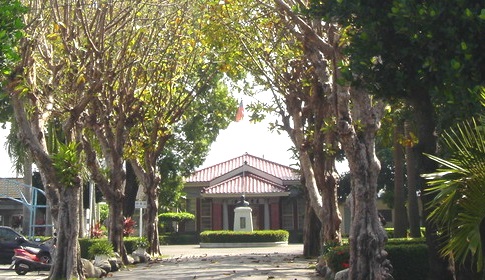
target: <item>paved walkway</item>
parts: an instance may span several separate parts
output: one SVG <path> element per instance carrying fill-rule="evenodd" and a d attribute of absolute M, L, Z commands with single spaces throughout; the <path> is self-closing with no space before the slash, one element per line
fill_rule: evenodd
<path fill-rule="evenodd" d="M 303 280 L 323 280 L 315 271 L 315 259 L 306 259 L 302 257 L 303 244 L 291 244 L 286 246 L 270 247 L 236 248 L 201 248 L 197 245 L 177 245 L 161 246 L 161 251 L 164 257 L 157 262 L 139 264 L 110 274 L 107 279 L 165 279 L 169 280 L 174 279 L 231 279 L 254 280 L 280 279 Z M 0 271 L 0 279 L 17 280 L 31 280 L 44 279 L 48 274 L 33 272 L 21 277 L 16 275 L 14 271 Z"/>
<path fill-rule="evenodd" d="M 323 279 L 315 273 L 315 259 L 306 259 L 302 257 L 303 248 L 301 244 L 291 244 L 286 246 L 272 247 L 242 248 L 201 248 L 197 245 L 161 246 L 162 254 L 167 257 L 157 262 L 146 264 L 139 264 L 135 267 L 113 273 L 110 279 L 218 279 L 249 279 L 253 280 L 282 279 L 300 280 Z"/>

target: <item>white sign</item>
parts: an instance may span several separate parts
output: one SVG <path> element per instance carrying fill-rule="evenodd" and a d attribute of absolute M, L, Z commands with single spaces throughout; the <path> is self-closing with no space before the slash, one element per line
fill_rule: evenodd
<path fill-rule="evenodd" d="M 147 208 L 147 201 L 135 201 L 135 208 L 138 209 L 143 208 Z"/>

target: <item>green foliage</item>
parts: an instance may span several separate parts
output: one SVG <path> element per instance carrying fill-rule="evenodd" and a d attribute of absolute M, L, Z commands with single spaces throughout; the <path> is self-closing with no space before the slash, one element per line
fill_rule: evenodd
<path fill-rule="evenodd" d="M 392 274 L 395 280 L 406 280 L 410 279 L 417 280 L 423 280 L 427 279 L 427 272 L 429 271 L 428 252 L 427 245 L 422 243 L 411 244 L 387 245 L 385 249 L 388 253 L 388 258 L 393 266 L 394 270 Z"/>
<path fill-rule="evenodd" d="M 102 223 L 108 218 L 109 212 L 109 205 L 105 203 L 99 203 L 98 205 L 99 209 L 99 213 L 100 217 L 99 218 L 101 223 Z"/>
<path fill-rule="evenodd" d="M 432 210 L 428 218 L 439 226 L 444 235 L 441 253 L 447 256 L 451 256 L 458 262 L 463 264 L 471 256 L 478 271 L 482 271 L 484 262 L 482 238 L 481 225 L 485 217 L 485 210 L 482 206 L 485 202 L 485 196 L 483 190 L 483 183 L 485 179 L 485 132 L 484 127 L 473 120 L 458 125 L 443 134 L 443 142 L 451 153 L 448 159 L 444 159 L 431 155 L 427 155 L 442 166 L 434 173 L 422 175 L 427 179 L 429 186 L 426 190 L 427 195 L 432 194 L 434 198 L 428 206 Z"/>
<path fill-rule="evenodd" d="M 0 113 L 0 123 L 4 124 L 6 122 L 12 120 L 13 113 L 8 94 L 3 91 L 3 83 L 6 77 L 11 74 L 13 65 L 19 58 L 17 45 L 22 36 L 22 29 L 24 25 L 22 21 L 22 14 L 26 12 L 26 8 L 22 6 L 20 1 L 12 0 L 14 1 L 0 1 Z M 16 133 L 9 138 L 13 138 L 11 143 L 15 143 L 15 145 L 20 146 Z M 13 153 L 9 150 L 9 154 Z M 17 168 L 19 165 L 15 164 Z"/>
<path fill-rule="evenodd" d="M 80 248 L 80 253 L 81 257 L 87 259 L 91 259 L 88 252 L 89 248 L 96 240 L 96 239 L 83 238 L 79 238 L 78 240 Z"/>
<path fill-rule="evenodd" d="M 445 128 L 457 120 L 462 120 L 479 111 L 477 91 L 476 86 L 483 85 L 485 78 L 485 56 L 482 49 L 485 42 L 484 36 L 476 36 L 485 32 L 485 22 L 483 16 L 484 4 L 472 1 L 443 1 L 437 0 L 427 1 L 407 0 L 387 1 L 383 2 L 358 0 L 354 1 L 333 1 L 313 1 L 311 12 L 315 16 L 323 17 L 326 22 L 337 22 L 343 25 L 342 44 L 345 53 L 352 58 L 343 64 L 343 74 L 357 85 L 365 85 L 370 91 L 394 101 L 397 98 L 418 98 L 422 91 L 432 95 L 434 104 L 440 108 L 436 111 L 440 122 Z"/>
<path fill-rule="evenodd" d="M 78 149 L 78 144 L 72 142 L 66 145 L 59 143 L 58 151 L 52 155 L 53 167 L 54 165 L 59 182 L 65 187 L 70 187 L 75 186 L 79 184 L 79 175 L 81 171 L 81 166 Z"/>
<path fill-rule="evenodd" d="M 181 119 L 173 128 L 173 136 L 167 141 L 166 146 L 158 160 L 157 164 L 162 180 L 160 186 L 160 191 L 159 202 L 162 209 L 184 208 L 182 207 L 179 199 L 184 195 L 182 191 L 184 184 L 183 177 L 187 176 L 193 172 L 195 168 L 201 165 L 204 161 L 208 153 L 210 145 L 216 140 L 220 130 L 225 129 L 233 119 L 234 114 L 232 109 L 237 106 L 236 101 L 229 93 L 227 86 L 217 76 L 204 81 L 209 88 L 198 96 L 185 111 Z"/>
<path fill-rule="evenodd" d="M 94 238 L 101 238 L 106 236 L 107 230 L 106 226 L 98 222 L 94 226 L 91 230 L 91 236 Z"/>
<path fill-rule="evenodd" d="M 88 253 L 91 259 L 96 255 L 105 255 L 112 256 L 114 253 L 113 245 L 106 239 L 98 239 L 89 246 Z"/>
<path fill-rule="evenodd" d="M 348 245 L 333 246 L 329 247 L 326 251 L 323 256 L 326 262 L 328 267 L 335 273 L 339 271 L 343 270 L 349 267 L 349 260 L 350 256 L 349 249 L 349 245 L 347 244 Z"/>
<path fill-rule="evenodd" d="M 394 228 L 391 228 L 387 227 L 385 228 L 384 228 L 387 234 L 388 238 L 392 239 L 393 240 L 398 240 L 401 238 L 394 238 Z M 420 227 L 421 236 L 425 237 L 425 227 Z M 420 240 L 417 238 L 412 238 L 415 240 Z M 409 229 L 407 233 L 408 235 L 409 233 Z"/>
<path fill-rule="evenodd" d="M 388 253 L 388 258 L 393 266 L 394 270 L 392 274 L 395 280 L 400 280 L 417 279 L 422 280 L 427 279 L 426 272 L 429 270 L 427 256 L 428 252 L 427 247 L 423 238 L 418 239 L 389 239 L 389 241 L 385 248 Z M 335 272 L 342 270 L 348 267 L 349 263 L 349 245 L 342 245 L 340 246 L 331 246 L 323 256 L 326 261 L 328 266 Z"/>
<path fill-rule="evenodd" d="M 175 221 L 177 222 L 194 220 L 195 219 L 195 215 L 191 213 L 185 212 L 166 212 L 168 213 L 163 213 L 159 215 L 160 222 L 161 221 L 166 222 Z"/>
<path fill-rule="evenodd" d="M 135 246 L 136 244 L 136 248 L 147 248 L 149 245 L 148 240 L 144 237 L 140 238 L 139 237 L 136 241 Z"/>
<path fill-rule="evenodd" d="M 386 246 L 395 245 L 401 245 L 420 244 L 426 244 L 426 239 L 423 237 L 419 238 L 389 238 L 386 244 Z"/>
<path fill-rule="evenodd" d="M 90 254 L 89 250 L 91 246 L 98 242 L 109 242 L 107 238 L 103 237 L 105 238 L 99 239 L 81 238 L 77 239 L 79 240 L 81 254 L 81 258 L 92 259 L 94 255 Z M 125 247 L 128 253 L 130 253 L 136 250 L 136 249 L 140 239 L 144 239 L 146 242 L 146 238 L 142 237 L 143 238 L 137 237 L 125 237 L 123 238 Z"/>
<path fill-rule="evenodd" d="M 27 12 L 27 8 L 21 5 L 21 1 L 11 0 L 13 1 L 0 1 L 0 81 L 2 80 L 1 77 L 10 73 L 12 64 L 19 59 L 16 46 L 22 36 L 22 29 L 24 26 L 22 19 L 22 14 Z"/>
<path fill-rule="evenodd" d="M 205 231 L 200 233 L 200 241 L 203 243 L 228 243 L 251 242 L 277 242 L 288 241 L 289 233 L 285 230 L 261 230 L 249 232 L 235 231 L 225 231 Z"/>

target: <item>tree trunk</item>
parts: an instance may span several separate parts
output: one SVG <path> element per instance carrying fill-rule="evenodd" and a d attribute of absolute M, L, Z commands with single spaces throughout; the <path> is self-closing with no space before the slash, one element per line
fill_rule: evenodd
<path fill-rule="evenodd" d="M 125 196 L 123 208 L 123 212 L 126 217 L 133 217 L 135 210 L 135 203 L 137 194 L 139 188 L 137 179 L 132 166 L 128 160 L 125 164 L 126 168 L 126 177 L 124 195 Z"/>
<path fill-rule="evenodd" d="M 303 239 L 304 244 L 303 249 L 303 255 L 306 257 L 313 257 L 321 255 L 322 251 L 322 246 L 323 242 L 321 222 L 316 215 L 314 210 L 308 203 L 306 204 L 303 231 L 304 236 Z"/>
<path fill-rule="evenodd" d="M 32 158 L 29 152 L 26 152 L 24 159 L 23 167 L 24 171 L 24 176 L 23 183 L 27 186 L 32 186 Z M 23 209 L 22 214 L 23 218 L 22 223 L 22 231 L 24 235 L 30 234 L 32 229 L 30 224 L 31 214 L 29 207 L 23 204 Z M 32 198 L 32 189 L 29 187 L 24 187 L 23 191 L 26 199 L 28 203 L 33 203 Z M 37 221 L 33 221 L 34 223 Z M 34 232 L 31 233 L 34 234 Z"/>
<path fill-rule="evenodd" d="M 28 118 L 26 113 L 25 106 L 28 106 L 25 100 L 20 99 L 21 95 L 16 88 L 17 81 L 11 81 L 8 85 L 16 120 L 19 127 L 19 134 L 22 141 L 28 147 L 34 161 L 41 172 L 42 179 L 45 190 L 48 203 L 51 207 L 51 211 L 54 224 L 57 231 L 57 244 L 49 279 L 69 279 L 73 277 L 83 279 L 82 267 L 80 259 L 79 248 L 77 238 L 79 229 L 77 221 L 79 213 L 79 198 L 80 186 L 79 182 L 71 186 L 60 186 L 54 165 L 48 153 L 45 136 L 45 120 L 41 118 L 42 113 L 33 109 Z M 18 74 L 22 70 L 17 69 Z M 12 76 L 17 78 L 17 74 Z"/>
<path fill-rule="evenodd" d="M 117 198 L 115 199 L 107 199 L 109 207 L 108 230 L 109 230 L 108 237 L 109 241 L 113 244 L 114 251 L 119 253 L 122 258 L 123 263 L 128 264 L 127 254 L 125 250 L 123 238 L 123 232 L 124 218 L 122 208 L 123 202 L 123 198 Z"/>
<path fill-rule="evenodd" d="M 405 150 L 406 150 L 406 160 L 407 176 L 408 198 L 408 213 L 410 229 L 410 237 L 421 237 L 420 226 L 420 219 L 418 202 L 417 191 L 417 182 L 419 174 L 417 168 L 417 163 L 418 155 L 413 151 L 413 147 L 416 143 L 413 142 L 417 141 L 413 139 L 414 132 L 411 125 L 409 121 L 406 121 L 404 125 L 405 134 L 407 142 Z"/>
<path fill-rule="evenodd" d="M 100 166 L 99 166 L 96 152 L 87 138 L 82 138 L 83 148 L 86 155 L 86 164 L 91 174 L 91 178 L 97 185 L 103 194 L 109 207 L 108 230 L 109 232 L 108 237 L 113 246 L 114 251 L 119 253 L 124 264 L 128 263 L 127 253 L 124 247 L 123 236 L 123 226 L 124 222 L 123 205 L 124 198 L 123 187 L 125 183 L 125 175 L 123 166 L 122 151 L 122 147 L 120 147 L 121 140 L 101 141 L 104 145 L 103 151 L 110 151 L 102 155 L 108 163 L 109 177 L 108 179 Z M 98 139 L 104 139 L 105 135 L 99 130 L 97 126 L 94 126 Z M 116 136 L 122 138 L 122 132 Z M 113 146 L 107 145 L 109 141 Z"/>
<path fill-rule="evenodd" d="M 83 238 L 86 231 L 86 219 L 85 215 L 83 199 L 84 199 L 83 190 L 84 186 L 82 182 L 81 184 L 81 189 L 79 193 L 79 201 L 78 199 L 79 207 L 78 205 L 79 212 L 78 210 L 79 216 L 79 220 L 78 218 L 79 225 L 78 236 L 79 238 Z"/>
<path fill-rule="evenodd" d="M 147 238 L 150 244 L 149 248 L 146 250 L 152 255 L 160 255 L 160 248 L 158 226 L 159 221 L 158 216 L 158 201 L 159 193 L 160 187 L 159 189 L 158 183 L 154 182 L 149 187 L 144 190 L 147 196 L 147 217 L 146 230 Z"/>
<path fill-rule="evenodd" d="M 415 124 L 417 127 L 418 142 L 413 148 L 413 152 L 418 158 L 416 161 L 416 169 L 418 174 L 428 174 L 436 171 L 437 165 L 434 161 L 428 158 L 425 154 L 436 154 L 437 144 L 437 138 L 435 134 L 436 124 L 434 120 L 433 109 L 429 93 L 416 90 L 414 97 L 409 99 L 414 112 Z M 453 270 L 448 260 L 440 256 L 439 251 L 439 238 L 437 235 L 437 226 L 425 219 L 426 233 L 426 242 L 428 246 L 428 257 L 430 270 L 429 270 L 428 279 L 433 280 L 449 280 L 454 279 Z M 433 199 L 432 195 L 421 195 L 422 206 L 426 206 Z M 421 177 L 417 177 L 417 185 L 422 192 L 426 186 L 426 181 Z M 423 217 L 427 217 L 431 210 L 427 207 L 423 207 Z"/>
<path fill-rule="evenodd" d="M 149 244 L 149 248 L 147 248 L 147 252 L 153 255 L 156 254 L 160 254 L 158 223 L 158 201 L 160 190 L 160 178 L 156 172 L 156 157 L 151 157 L 147 154 L 145 161 L 147 169 L 143 169 L 137 161 L 131 161 L 132 166 L 137 178 L 142 186 L 147 200 L 146 226 L 146 230 L 145 230 Z"/>
<path fill-rule="evenodd" d="M 407 219 L 405 202 L 406 202 L 405 196 L 404 181 L 404 156 L 403 147 L 400 142 L 401 137 L 402 138 L 404 129 L 401 120 L 395 120 L 396 124 L 393 135 L 393 145 L 394 147 L 393 154 L 395 166 L 394 179 L 394 238 L 401 238 L 406 237 L 407 223 Z"/>
<path fill-rule="evenodd" d="M 387 259 L 387 253 L 384 249 L 387 236 L 379 220 L 376 204 L 377 194 L 377 180 L 380 169 L 379 162 L 375 154 L 375 135 L 380 125 L 380 121 L 383 111 L 383 104 L 379 103 L 373 106 L 370 95 L 363 91 L 353 89 L 349 91 L 342 89 L 338 92 L 339 96 L 337 107 L 338 111 L 338 129 L 342 145 L 349 163 L 352 187 L 351 194 L 351 204 L 352 222 L 349 236 L 350 252 L 350 258 L 349 279 L 356 280 L 378 280 L 391 279 L 392 267 Z M 360 128 L 354 127 L 359 120 Z M 352 101 L 352 110 L 350 110 L 350 97 Z"/>
<path fill-rule="evenodd" d="M 79 217 L 79 204 L 80 186 L 60 187 L 60 194 L 61 198 L 60 200 L 58 221 L 56 250 L 53 259 L 53 265 L 50 272 L 49 279 L 85 279 L 82 269 L 78 239 L 79 225 L 76 217 Z"/>
<path fill-rule="evenodd" d="M 309 147 L 304 131 L 303 123 L 305 122 L 302 117 L 302 110 L 300 102 L 292 99 L 288 98 L 287 103 L 287 107 L 290 114 L 293 118 L 293 127 L 291 130 L 287 124 L 285 128 L 292 137 L 293 142 L 298 149 L 300 164 L 304 178 L 305 186 L 307 197 L 307 202 L 313 209 L 323 228 L 323 238 L 322 242 L 333 242 L 340 243 L 341 239 L 340 230 L 340 226 L 341 220 L 336 197 L 336 190 L 337 184 L 332 171 L 334 156 L 325 157 L 321 155 L 323 148 L 319 149 L 317 144 L 323 145 L 324 142 L 317 139 Z M 314 133 L 321 134 L 321 131 Z M 318 247 L 322 248 L 323 243 Z"/>
<path fill-rule="evenodd" d="M 336 98 L 332 91 L 332 83 L 328 69 L 328 58 L 323 55 L 331 49 L 330 45 L 325 44 L 325 52 L 320 48 L 322 44 L 317 46 L 316 42 L 323 42 L 322 37 L 329 36 L 320 31 L 327 29 L 316 21 L 300 18 L 285 1 L 275 1 L 277 9 L 281 10 L 281 20 L 289 21 L 306 31 L 302 33 L 297 32 L 293 33 L 303 46 L 304 57 L 301 61 L 295 58 L 291 64 L 291 69 L 287 76 L 302 78 L 305 82 L 298 84 L 298 79 L 287 81 L 290 86 L 280 91 L 286 95 L 284 96 L 288 116 L 282 115 L 283 127 L 288 133 L 299 153 L 300 166 L 305 180 L 305 187 L 308 193 L 307 202 L 313 209 L 314 213 L 321 223 L 322 232 L 321 249 L 324 242 L 335 243 L 341 243 L 341 234 L 340 230 L 341 218 L 338 207 L 337 196 L 337 175 L 335 171 L 335 156 L 339 148 L 335 130 L 332 121 L 335 115 L 334 102 Z M 289 122 L 290 115 L 293 121 L 293 126 Z M 311 85 L 307 86 L 307 80 Z"/>

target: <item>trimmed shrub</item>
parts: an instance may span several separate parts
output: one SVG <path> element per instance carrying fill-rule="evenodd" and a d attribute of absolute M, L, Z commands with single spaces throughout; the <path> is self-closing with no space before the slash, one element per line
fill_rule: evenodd
<path fill-rule="evenodd" d="M 390 260 L 394 270 L 392 274 L 395 280 L 406 280 L 410 279 L 417 280 L 422 280 L 427 279 L 427 273 L 429 269 L 428 260 L 427 261 L 428 253 L 427 246 L 424 242 L 424 238 L 418 238 L 414 239 L 408 238 L 401 238 L 399 239 L 390 239 L 385 248 L 388 254 L 388 259 Z M 338 246 L 330 246 L 325 250 L 326 252 L 323 256 L 326 261 L 328 266 L 335 273 L 348 267 L 349 263 L 349 244 Z"/>
<path fill-rule="evenodd" d="M 90 245 L 88 251 L 88 252 L 90 259 L 92 259 L 97 255 L 105 255 L 112 256 L 114 252 L 113 247 L 113 245 L 106 239 L 100 239 Z"/>
<path fill-rule="evenodd" d="M 143 244 L 144 242 L 146 246 L 148 243 L 147 239 L 144 237 L 126 237 L 123 239 L 127 254 L 128 253 L 130 253 L 134 251 L 138 248 L 138 246 Z"/>
<path fill-rule="evenodd" d="M 194 220 L 195 219 L 195 215 L 191 213 L 185 212 L 166 212 L 168 213 L 163 213 L 159 215 L 159 218 L 161 222 L 169 222 L 173 221 L 178 222 Z"/>
<path fill-rule="evenodd" d="M 396 238 L 388 239 L 386 246 L 392 245 L 411 244 L 424 244 L 426 243 L 426 239 L 423 237 L 419 238 Z"/>
<path fill-rule="evenodd" d="M 205 231 L 200 233 L 200 242 L 205 243 L 233 243 L 256 242 L 281 242 L 288 241 L 289 232 L 285 230 L 259 230 L 250 232 L 236 231 L 220 230 L 222 231 Z"/>
<path fill-rule="evenodd" d="M 387 228 L 384 228 L 386 232 L 389 239 L 394 238 L 394 228 L 389 227 L 385 227 Z M 425 235 L 425 227 L 420 227 L 421 236 L 424 237 Z M 409 228 L 407 231 L 407 236 L 409 236 Z"/>
<path fill-rule="evenodd" d="M 386 246 L 386 250 L 388 253 L 388 259 L 390 260 L 394 270 L 392 274 L 395 280 L 405 280 L 409 279 L 418 280 L 423 280 L 427 279 L 427 272 L 429 271 L 428 258 L 428 250 L 426 244 L 415 243 L 417 244 L 408 244 L 390 245 Z"/>
<path fill-rule="evenodd" d="M 98 239 L 80 238 L 79 240 L 81 255 L 82 258 L 88 259 L 92 259 L 93 256 L 89 254 L 89 249 L 94 243 L 99 242 L 108 242 L 107 238 Z M 136 250 L 137 246 L 137 241 L 138 243 L 140 239 L 144 239 L 143 238 L 137 237 L 126 237 L 123 239 L 124 243 L 127 253 L 130 253 Z"/>

